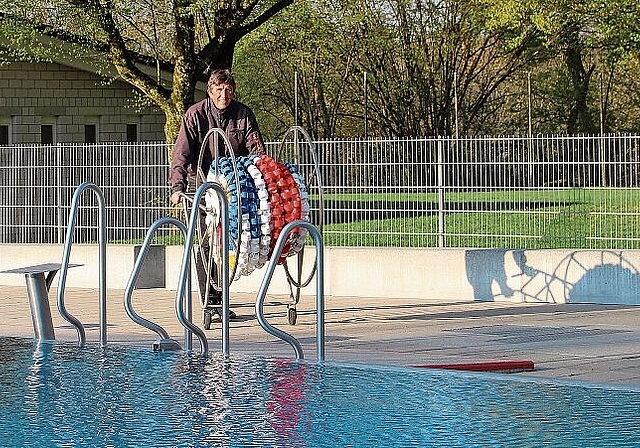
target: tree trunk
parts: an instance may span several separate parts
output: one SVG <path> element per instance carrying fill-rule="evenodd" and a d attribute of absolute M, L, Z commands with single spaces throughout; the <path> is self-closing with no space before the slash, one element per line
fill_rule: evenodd
<path fill-rule="evenodd" d="M 164 130 L 167 143 L 173 144 L 177 137 L 184 112 L 181 112 L 175 109 L 165 111 L 165 123 Z M 173 152 L 172 146 L 169 151 L 169 160 L 173 159 L 172 158 Z"/>
<path fill-rule="evenodd" d="M 569 39 L 568 45 L 565 51 L 565 61 L 571 85 L 571 99 L 569 115 L 567 119 L 567 134 L 585 133 L 590 134 L 596 132 L 592 116 L 588 106 L 588 96 L 590 80 L 594 70 L 594 65 L 587 70 L 584 65 L 582 54 L 582 50 L 577 40 L 577 35 Z"/>

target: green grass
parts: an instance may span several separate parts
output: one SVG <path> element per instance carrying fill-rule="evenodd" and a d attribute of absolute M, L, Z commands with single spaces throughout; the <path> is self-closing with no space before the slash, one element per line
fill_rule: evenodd
<path fill-rule="evenodd" d="M 640 211 L 640 189 L 602 188 L 569 188 L 567 189 L 513 190 L 471 191 L 445 191 L 445 201 L 452 203 L 481 202 L 494 202 L 515 201 L 524 203 L 529 202 L 563 202 L 567 203 L 572 202 L 587 203 L 604 205 L 616 208 L 633 202 Z M 324 202 L 357 202 L 376 201 L 399 202 L 438 202 L 438 193 L 434 192 L 424 193 L 363 193 L 323 194 Z M 310 198 L 317 201 L 318 196 L 314 195 Z"/>
<path fill-rule="evenodd" d="M 563 189 L 558 190 L 462 192 L 448 192 L 445 197 L 445 209 L 451 210 L 444 216 L 445 247 L 571 248 L 618 249 L 640 248 L 640 189 Z M 438 215 L 425 215 L 416 217 L 363 221 L 338 224 L 329 224 L 324 227 L 325 244 L 344 246 L 433 247 L 438 247 Z M 332 201 L 362 203 L 380 201 L 399 203 L 410 201 L 437 202 L 436 193 L 417 194 L 329 195 L 325 203 Z M 456 210 L 455 204 L 476 204 L 475 211 L 464 211 Z"/>
<path fill-rule="evenodd" d="M 555 248 L 640 249 L 640 189 L 572 189 L 454 192 L 445 192 L 445 247 L 501 247 L 538 249 Z M 323 226 L 324 244 L 329 246 L 428 247 L 438 247 L 438 214 L 425 212 L 421 216 L 355 221 L 337 224 L 327 224 Z M 355 194 L 324 194 L 325 208 L 340 208 L 344 205 L 355 209 L 383 205 L 386 209 L 402 208 L 404 204 L 422 204 L 422 210 L 434 210 L 438 200 L 437 193 L 391 193 Z M 156 237 L 153 244 L 165 245 L 182 244 L 183 238 L 179 232 L 172 235 Z M 138 244 L 142 241 L 128 241 Z"/>

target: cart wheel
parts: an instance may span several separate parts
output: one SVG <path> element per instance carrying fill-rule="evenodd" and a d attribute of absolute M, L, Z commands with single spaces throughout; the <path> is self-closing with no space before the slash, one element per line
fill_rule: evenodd
<path fill-rule="evenodd" d="M 205 330 L 209 330 L 211 328 L 212 318 L 211 310 L 207 309 L 203 309 L 203 325 Z"/>
<path fill-rule="evenodd" d="M 290 307 L 288 310 L 288 321 L 290 325 L 295 325 L 297 321 L 297 310 L 294 308 Z"/>

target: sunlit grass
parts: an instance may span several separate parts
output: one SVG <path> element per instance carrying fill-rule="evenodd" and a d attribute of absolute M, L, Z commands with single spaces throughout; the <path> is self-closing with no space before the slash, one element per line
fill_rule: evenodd
<path fill-rule="evenodd" d="M 443 235 L 439 235 L 438 194 L 433 192 L 416 193 L 336 194 L 324 194 L 324 208 L 334 213 L 345 213 L 341 223 L 323 223 L 322 228 L 325 246 L 424 247 L 438 247 L 441 239 L 446 247 L 501 247 L 534 249 L 553 248 L 640 249 L 640 189 L 573 188 L 569 189 L 556 189 L 460 192 L 452 191 L 444 192 Z M 154 244 L 164 245 L 183 244 L 182 234 L 177 233 L 155 237 Z M 382 219 L 363 219 L 361 211 L 373 211 Z M 312 197 L 311 201 L 317 209 L 317 197 Z M 411 209 L 411 213 L 402 213 L 405 208 Z M 354 211 L 359 211 L 357 215 L 349 216 Z M 313 222 L 320 227 L 321 222 Z M 138 244 L 142 241 L 131 241 Z"/>

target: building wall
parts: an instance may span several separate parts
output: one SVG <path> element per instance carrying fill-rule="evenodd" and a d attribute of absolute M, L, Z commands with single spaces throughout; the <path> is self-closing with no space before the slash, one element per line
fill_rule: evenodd
<path fill-rule="evenodd" d="M 54 63 L 16 62 L 0 66 L 0 126 L 9 127 L 9 144 L 42 144 L 42 125 L 52 125 L 54 143 L 86 143 L 86 125 L 95 125 L 97 142 L 127 142 L 127 125 L 137 125 L 137 141 L 164 141 L 164 114 L 149 107 L 140 111 L 135 105 L 135 97 L 132 86 L 118 81 L 106 81 L 96 74 Z"/>

